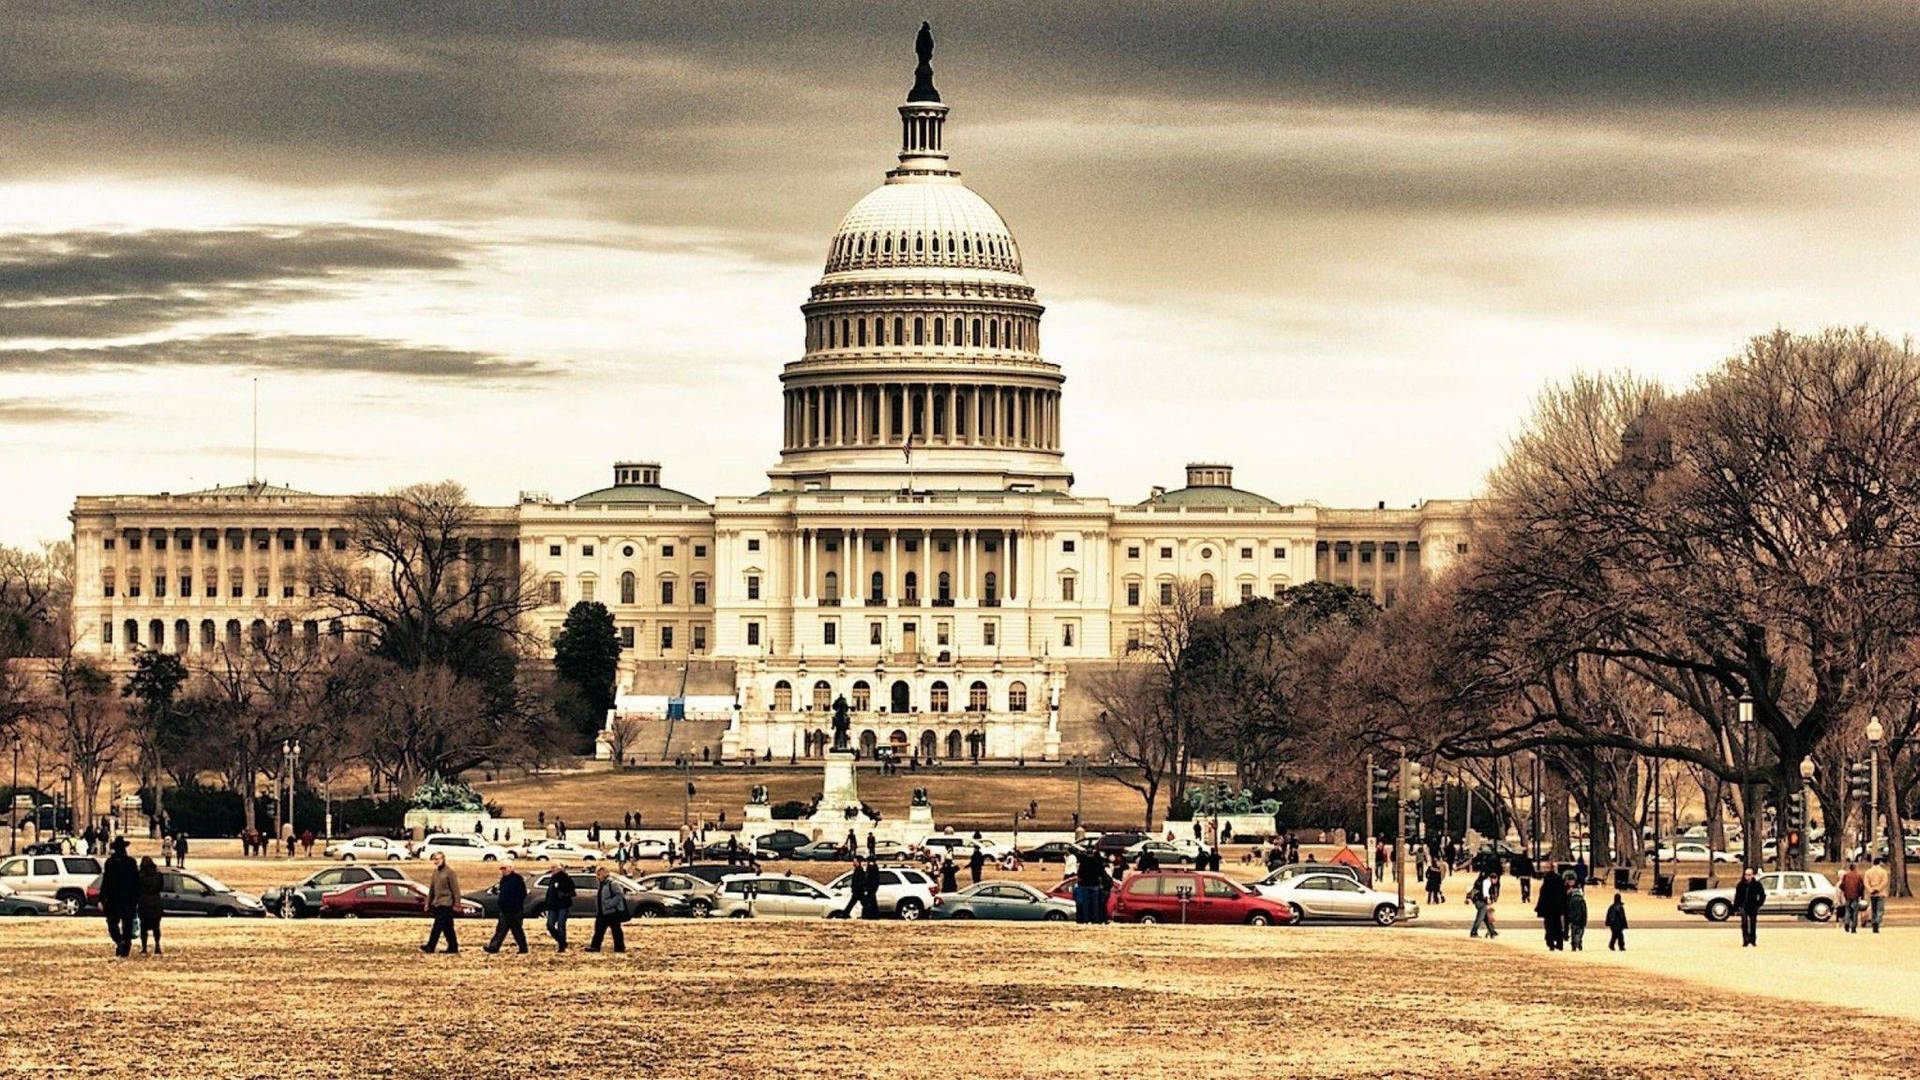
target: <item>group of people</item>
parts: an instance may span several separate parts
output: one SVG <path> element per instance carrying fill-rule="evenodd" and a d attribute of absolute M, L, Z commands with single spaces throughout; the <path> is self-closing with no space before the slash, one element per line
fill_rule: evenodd
<path fill-rule="evenodd" d="M 1877 857 L 1863 874 L 1854 863 L 1850 863 L 1838 882 L 1843 902 L 1841 906 L 1841 925 L 1845 932 L 1857 934 L 1863 907 L 1865 908 L 1872 932 L 1878 935 L 1884 917 L 1885 903 L 1890 884 L 1890 874 L 1886 867 L 1884 857 Z"/>
<path fill-rule="evenodd" d="M 455 918 L 461 895 L 458 878 L 443 854 L 434 853 L 427 905 L 432 921 L 427 941 L 419 947 L 421 952 L 432 954 L 444 944 L 444 953 L 456 954 L 460 951 Z M 527 884 L 512 863 L 501 863 L 497 895 L 497 911 L 493 935 L 482 951 L 497 954 L 510 937 L 522 955 L 530 951 L 524 928 L 529 892 Z M 605 938 L 611 937 L 613 953 L 626 952 L 623 927 L 630 914 L 624 895 L 605 865 L 595 867 L 594 931 L 586 952 L 601 952 Z M 570 873 L 561 867 L 548 874 L 547 892 L 541 904 L 545 915 L 545 929 L 560 953 L 568 951 L 568 925 L 578 890 Z"/>
<path fill-rule="evenodd" d="M 277 844 L 270 833 L 254 828 L 249 828 L 240 833 L 244 856 L 267 856 Z M 287 832 L 279 843 L 283 845 L 286 856 L 291 858 L 296 856 L 297 851 L 303 851 L 305 857 L 311 857 L 317 837 L 310 828 L 297 834 Z"/>
<path fill-rule="evenodd" d="M 1584 876 L 1578 869 L 1542 875 L 1533 912 L 1542 920 L 1546 946 L 1551 951 L 1583 951 L 1585 934 L 1590 918 Z M 1622 894 L 1616 891 L 1603 919 L 1609 931 L 1609 951 L 1624 951 L 1626 947 L 1625 933 L 1628 928 L 1628 919 Z M 1492 927 L 1491 902 L 1482 899 L 1475 904 L 1487 903 L 1488 908 L 1487 926 Z M 1475 890 L 1481 889 L 1480 882 L 1487 878 L 1484 874 L 1476 880 Z M 1481 919 L 1476 910 L 1476 927 Z"/>
<path fill-rule="evenodd" d="M 138 935 L 142 954 L 151 953 L 161 955 L 161 931 L 164 908 L 162 893 L 163 875 L 150 856 L 143 856 L 137 866 L 128 852 L 128 842 L 123 836 L 111 840 L 111 853 L 103 864 L 99 897 L 117 957 L 130 956 L 134 937 Z"/>

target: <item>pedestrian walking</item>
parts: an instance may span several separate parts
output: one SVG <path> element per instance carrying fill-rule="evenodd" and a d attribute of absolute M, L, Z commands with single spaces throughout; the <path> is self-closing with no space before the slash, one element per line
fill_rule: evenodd
<path fill-rule="evenodd" d="M 1757 947 L 1757 917 L 1766 898 L 1766 893 L 1753 868 L 1749 867 L 1743 871 L 1742 878 L 1735 888 L 1734 906 L 1739 915 L 1742 938 L 1742 947 Z"/>
<path fill-rule="evenodd" d="M 593 934 L 586 952 L 601 952 L 603 937 L 610 933 L 614 953 L 625 953 L 623 925 L 628 915 L 628 909 L 620 889 L 612 880 L 606 866 L 596 867 L 595 922 Z"/>
<path fill-rule="evenodd" d="M 1562 951 L 1565 940 L 1565 922 L 1567 910 L 1567 880 L 1558 873 L 1549 873 L 1543 878 L 1534 909 L 1535 914 L 1542 919 L 1546 946 L 1551 951 Z"/>
<path fill-rule="evenodd" d="M 424 953 L 433 953 L 444 936 L 446 954 L 458 954 L 459 948 L 454 922 L 454 915 L 460 896 L 458 878 L 447 864 L 444 853 L 436 852 L 430 857 L 433 869 L 429 885 L 428 909 L 432 917 L 432 925 L 428 939 L 419 949 Z"/>
<path fill-rule="evenodd" d="M 183 830 L 176 829 L 173 841 L 174 867 L 184 869 L 189 848 L 187 833 Z"/>
<path fill-rule="evenodd" d="M 1076 905 L 1076 923 L 1089 924 L 1105 921 L 1099 916 L 1099 906 L 1101 902 L 1102 888 L 1107 876 L 1105 861 L 1095 852 L 1084 848 L 1076 853 L 1076 864 L 1074 894 Z"/>
<path fill-rule="evenodd" d="M 150 936 L 153 955 L 161 955 L 161 926 L 164 909 L 162 898 L 163 875 L 150 857 L 142 857 L 139 867 L 137 901 L 136 909 L 142 955 L 147 953 Z"/>
<path fill-rule="evenodd" d="M 1854 863 L 1849 863 L 1838 884 L 1842 899 L 1841 925 L 1844 932 L 1857 933 L 1859 922 L 1859 915 L 1866 892 L 1865 880 Z"/>
<path fill-rule="evenodd" d="M 1621 892 L 1616 892 L 1611 904 L 1605 914 L 1605 923 L 1610 933 L 1608 951 L 1626 951 L 1625 932 L 1628 928 L 1628 919 Z"/>
<path fill-rule="evenodd" d="M 1567 897 L 1567 923 L 1570 951 L 1583 951 L 1584 934 L 1588 920 L 1588 908 L 1583 886 L 1576 883 Z"/>
<path fill-rule="evenodd" d="M 842 911 L 843 916 L 850 919 L 856 917 L 856 911 L 861 908 L 865 893 L 867 874 L 866 859 L 856 853 L 853 859 L 853 866 L 848 878 L 848 903 Z"/>
<path fill-rule="evenodd" d="M 1470 887 L 1466 898 L 1473 907 L 1475 912 L 1469 934 L 1470 938 L 1478 938 L 1486 923 L 1486 914 L 1488 907 L 1488 898 L 1485 891 L 1487 880 L 1486 875 L 1482 874 L 1477 876 Z"/>
<path fill-rule="evenodd" d="M 1535 874 L 1535 868 L 1530 857 L 1523 853 L 1516 853 L 1509 861 L 1509 868 L 1518 881 L 1520 888 L 1520 898 L 1523 903 L 1532 903 L 1532 881 Z"/>
<path fill-rule="evenodd" d="M 1873 863 L 1863 875 L 1863 882 L 1866 887 L 1869 907 L 1869 919 L 1872 932 L 1877 935 L 1880 931 L 1891 877 L 1885 866 L 1885 857 L 1876 857 Z"/>
<path fill-rule="evenodd" d="M 1444 903 L 1445 899 L 1441 892 L 1441 888 L 1444 876 L 1439 863 L 1437 861 L 1428 865 L 1425 874 L 1425 883 L 1427 895 L 1427 903 L 1436 905 Z"/>
<path fill-rule="evenodd" d="M 971 884 L 980 884 L 985 863 L 985 856 L 980 846 L 976 844 L 973 848 L 968 861 L 968 870 Z"/>
<path fill-rule="evenodd" d="M 880 873 L 877 860 L 869 858 L 867 862 L 867 872 L 861 897 L 861 917 L 866 920 L 874 920 L 880 917 L 878 890 L 880 886 Z M 953 863 L 949 862 L 949 868 Z"/>
<path fill-rule="evenodd" d="M 127 852 L 127 840 L 117 837 L 112 843 L 111 853 L 104 864 L 99 893 L 99 900 L 117 956 L 124 957 L 130 955 L 139 895 L 139 869 Z"/>
<path fill-rule="evenodd" d="M 950 894 L 957 891 L 957 865 L 950 855 L 943 856 L 940 870 L 943 892 Z"/>
<path fill-rule="evenodd" d="M 567 928 L 572 906 L 576 899 L 577 889 L 569 870 L 563 867 L 552 872 L 549 876 L 544 902 L 545 906 L 545 925 L 550 937 L 556 942 L 558 952 L 564 953 L 567 949 Z"/>
<path fill-rule="evenodd" d="M 523 925 L 527 889 L 525 881 L 511 863 L 501 863 L 500 868 L 500 879 L 497 892 L 497 913 L 495 930 L 489 943 L 482 950 L 490 954 L 499 952 L 504 940 L 511 934 L 520 953 L 528 953 L 528 948 Z"/>

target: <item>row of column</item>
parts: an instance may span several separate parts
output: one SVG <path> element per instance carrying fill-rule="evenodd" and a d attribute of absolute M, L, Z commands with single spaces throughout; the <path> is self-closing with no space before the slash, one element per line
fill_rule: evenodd
<path fill-rule="evenodd" d="M 1058 390 L 958 384 L 911 384 L 887 383 L 795 388 L 786 392 L 785 449 L 906 445 L 910 431 L 912 445 L 1028 448 L 1057 451 L 1060 444 L 1060 394 Z"/>
<path fill-rule="evenodd" d="M 929 530 L 802 529 L 792 546 L 793 578 L 799 585 L 795 600 L 837 599 L 856 607 L 872 595 L 866 584 L 876 569 L 884 573 L 883 599 L 896 600 L 905 596 L 902 568 L 916 570 L 917 600 L 924 605 L 938 594 L 930 588 L 933 579 L 933 544 L 942 538 L 955 542 L 952 562 L 957 584 L 953 597 L 956 601 L 1017 599 L 1016 576 L 1019 569 L 1016 530 L 952 530 L 942 534 Z M 823 560 L 822 539 L 829 536 L 839 539 L 839 558 Z M 840 574 L 838 598 L 825 595 L 825 573 L 837 570 Z M 877 553 L 869 551 L 871 539 L 884 538 L 884 551 Z M 909 538 L 918 540 L 918 551 L 906 552 L 903 542 Z M 984 541 L 998 539 L 997 551 L 986 552 Z M 993 588 L 987 588 L 987 574 L 994 574 Z"/>

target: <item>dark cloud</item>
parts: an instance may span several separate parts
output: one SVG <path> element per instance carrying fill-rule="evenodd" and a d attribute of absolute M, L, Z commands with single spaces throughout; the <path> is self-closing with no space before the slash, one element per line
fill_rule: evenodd
<path fill-rule="evenodd" d="M 226 367 L 300 374 L 356 373 L 433 379 L 490 381 L 538 377 L 552 372 L 534 363 L 477 351 L 352 336 L 234 333 L 132 344 L 34 349 L 0 349 L 0 373 L 66 374 L 99 370 Z"/>
<path fill-rule="evenodd" d="M 65 402 L 41 399 L 16 399 L 0 400 L 0 427 L 43 425 L 64 425 L 100 422 L 108 419 L 113 415 L 105 411 L 73 405 Z"/>
<path fill-rule="evenodd" d="M 203 230 L 162 229 L 130 232 L 78 231 L 0 235 L 0 339 L 104 339 L 160 329 L 191 318 L 230 314 L 311 296 L 328 282 L 394 271 L 448 270 L 460 266 L 468 245 L 455 238 L 394 228 L 331 226 L 290 228 L 264 227 Z"/>

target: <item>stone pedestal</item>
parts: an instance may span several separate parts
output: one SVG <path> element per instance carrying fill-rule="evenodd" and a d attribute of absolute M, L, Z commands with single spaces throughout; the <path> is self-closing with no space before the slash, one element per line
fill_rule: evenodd
<path fill-rule="evenodd" d="M 857 752 L 850 750 L 830 750 L 825 757 L 822 797 L 817 810 L 824 813 L 842 813 L 849 807 L 857 808 L 860 804 L 856 770 Z"/>
<path fill-rule="evenodd" d="M 931 805 L 914 805 L 909 808 L 907 819 L 907 831 L 910 836 L 921 837 L 931 834 L 934 830 L 934 817 Z"/>

